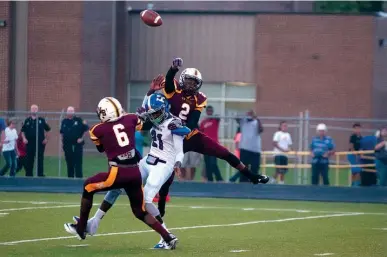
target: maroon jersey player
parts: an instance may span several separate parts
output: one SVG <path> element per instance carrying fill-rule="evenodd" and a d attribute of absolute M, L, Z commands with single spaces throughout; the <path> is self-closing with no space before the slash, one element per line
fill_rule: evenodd
<path fill-rule="evenodd" d="M 111 97 L 105 97 L 98 105 L 97 113 L 101 123 L 94 126 L 89 131 L 91 140 L 95 143 L 99 152 L 105 152 L 108 159 L 109 167 L 109 171 L 100 173 L 88 178 L 84 183 L 80 212 L 80 218 L 76 224 L 71 224 L 67 223 L 64 225 L 67 232 L 77 236 L 80 240 L 85 239 L 87 222 L 92 205 L 94 194 L 101 191 L 107 191 L 111 189 L 124 189 L 129 199 L 132 210 L 135 216 L 160 234 L 167 243 L 168 249 L 174 249 L 178 239 L 164 229 L 160 223 L 151 215 L 145 211 L 141 175 L 138 165 L 138 157 L 136 153 L 134 144 L 135 140 L 135 131 L 142 129 L 142 121 L 134 114 L 125 114 L 118 100 Z"/>
<path fill-rule="evenodd" d="M 207 99 L 205 95 L 199 91 L 202 85 L 202 76 L 198 69 L 192 68 L 188 68 L 182 71 L 178 83 L 175 78 L 183 62 L 181 58 L 175 58 L 165 77 L 159 75 L 156 79 L 152 81 L 151 89 L 148 94 L 156 90 L 162 89 L 164 94 L 170 103 L 170 112 L 184 121 L 186 126 L 190 128 L 192 132 L 184 139 L 184 152 L 194 151 L 206 155 L 214 156 L 227 161 L 232 166 L 240 171 L 254 183 L 267 183 L 269 179 L 265 176 L 251 173 L 245 165 L 233 154 L 224 147 L 198 130 L 198 122 L 202 111 L 207 104 Z"/>

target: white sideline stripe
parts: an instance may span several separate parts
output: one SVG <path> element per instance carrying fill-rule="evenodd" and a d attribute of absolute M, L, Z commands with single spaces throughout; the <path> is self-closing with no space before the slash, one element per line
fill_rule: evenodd
<path fill-rule="evenodd" d="M 313 254 L 316 256 L 325 256 L 334 255 L 334 253 L 323 253 L 319 254 Z"/>
<path fill-rule="evenodd" d="M 170 231 L 177 230 L 185 230 L 203 228 L 227 227 L 240 226 L 256 224 L 263 223 L 275 223 L 291 221 L 302 220 L 316 219 L 336 217 L 350 216 L 363 215 L 362 213 L 346 213 L 344 214 L 334 214 L 314 216 L 298 217 L 273 220 L 262 220 L 254 221 L 239 223 L 224 224 L 212 225 L 205 225 L 185 227 L 169 228 Z M 63 239 L 76 238 L 76 236 L 66 236 L 64 237 L 40 238 L 15 241 L 5 242 L 0 242 L 0 245 L 10 245 L 33 242 L 47 241 L 58 240 Z M 119 235 L 136 234 L 154 232 L 153 230 L 144 230 L 140 231 L 136 231 L 118 232 L 107 233 L 94 235 L 94 237 Z"/>
<path fill-rule="evenodd" d="M 234 210 L 257 211 L 270 211 L 287 212 L 310 213 L 326 213 L 349 214 L 355 212 L 342 211 L 330 210 L 332 211 L 324 210 L 312 210 L 280 208 L 258 208 L 248 207 L 244 208 L 224 206 L 194 206 L 178 205 L 168 204 L 167 207 L 176 208 L 181 208 L 204 209 L 227 209 Z M 43 204 L 43 203 L 50 204 L 63 204 L 63 207 L 74 207 L 72 205 L 80 207 L 80 203 L 72 202 L 51 202 L 43 201 L 45 202 L 27 201 L 0 201 L 0 202 L 11 203 L 23 203 L 34 204 L 38 203 Z M 10 210 L 15 211 L 21 210 L 40 209 L 61 208 L 58 206 L 49 206 L 45 207 L 29 207 L 8 209 L 0 210 L 0 211 L 6 211 Z M 356 212 L 366 215 L 387 215 L 387 213 L 360 212 Z M 115 206 L 129 206 L 129 204 L 122 204 L 116 203 Z M 100 203 L 94 203 L 93 206 L 100 205 Z"/>
<path fill-rule="evenodd" d="M 48 206 L 43 206 L 35 207 L 37 206 L 29 207 L 16 208 L 4 209 L 0 209 L 0 212 L 7 211 L 17 211 L 28 210 L 45 209 L 52 209 L 63 208 L 80 207 L 80 203 L 76 204 L 66 205 Z M 94 203 L 93 206 L 99 205 L 101 204 Z M 129 205 L 127 204 L 116 204 L 119 205 Z"/>

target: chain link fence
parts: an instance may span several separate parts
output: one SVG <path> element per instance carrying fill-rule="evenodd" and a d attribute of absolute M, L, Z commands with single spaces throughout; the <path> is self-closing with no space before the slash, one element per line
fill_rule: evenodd
<path fill-rule="evenodd" d="M 318 123 L 325 123 L 328 128 L 328 135 L 332 136 L 335 141 L 337 151 L 348 151 L 349 143 L 349 138 L 352 132 L 352 125 L 355 123 L 361 123 L 364 135 L 373 135 L 377 129 L 383 125 L 387 124 L 387 120 L 355 119 L 324 118 L 322 117 L 311 117 L 307 110 L 293 117 L 259 117 L 264 127 L 264 132 L 261 134 L 262 138 L 262 147 L 263 151 L 273 151 L 273 145 L 272 141 L 274 133 L 278 130 L 280 122 L 285 121 L 288 125 L 288 130 L 291 135 L 293 143 L 292 149 L 295 151 L 308 151 L 311 140 L 316 133 L 316 127 Z M 47 177 L 67 177 L 67 167 L 63 152 L 61 136 L 59 132 L 61 123 L 66 115 L 64 109 L 60 112 L 39 112 L 39 117 L 44 117 L 51 128 L 48 142 L 46 146 L 44 162 L 44 172 Z M 102 171 L 106 171 L 107 167 L 106 157 L 102 154 L 98 153 L 94 145 L 86 134 L 85 139 L 83 165 L 83 171 L 84 177 L 86 177 Z M 237 116 L 222 116 L 219 131 L 219 141 L 231 151 L 235 151 L 234 137 L 238 128 L 238 124 L 236 120 Z M 310 169 L 297 167 L 290 170 L 286 177 L 286 184 L 310 184 Z M 18 133 L 22 126 L 22 122 L 29 116 L 29 112 L 10 112 L 0 111 L 0 117 L 5 119 L 12 118 L 16 120 Z M 85 120 L 90 127 L 99 122 L 95 113 L 80 113 L 75 114 Z M 218 163 L 226 181 L 230 178 L 235 171 L 225 162 L 220 160 Z M 295 155 L 289 159 L 289 164 L 304 164 L 309 163 L 309 157 L 305 155 Z M 273 168 L 262 166 L 261 172 L 271 175 L 275 172 Z M 263 164 L 273 164 L 273 156 L 269 154 L 263 159 Z M 342 176 L 343 180 L 339 185 L 348 185 L 348 173 Z M 37 176 L 37 161 L 34 162 L 34 175 Z M 149 151 L 149 142 L 144 149 L 144 155 Z M 24 169 L 17 174 L 17 176 L 24 176 Z M 0 165 L 3 165 L 4 159 L 0 157 Z M 344 157 L 340 161 L 343 163 L 348 163 Z M 149 141 L 145 135 L 145 143 Z"/>

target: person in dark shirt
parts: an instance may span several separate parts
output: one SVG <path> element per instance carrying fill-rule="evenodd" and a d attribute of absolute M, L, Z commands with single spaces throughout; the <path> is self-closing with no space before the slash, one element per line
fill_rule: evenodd
<path fill-rule="evenodd" d="M 361 131 L 361 126 L 359 123 L 355 123 L 353 126 L 353 133 L 350 137 L 349 142 L 350 144 L 349 151 L 359 151 L 360 149 L 360 143 L 362 138 Z"/>
<path fill-rule="evenodd" d="M 75 177 L 79 178 L 83 178 L 82 165 L 84 140 L 83 138 L 84 134 L 88 131 L 88 127 L 86 123 L 81 118 L 74 115 L 75 113 L 74 107 L 69 106 L 66 113 L 67 117 L 63 119 L 61 124 L 60 133 L 62 136 L 62 144 L 66 160 L 68 177 L 73 178 L 75 172 Z"/>
<path fill-rule="evenodd" d="M 44 171 L 43 167 L 44 155 L 45 147 L 48 141 L 48 133 L 51 129 L 44 118 L 38 116 L 38 106 L 34 104 L 31 107 L 31 115 L 24 121 L 22 129 L 21 128 L 22 133 L 23 141 L 26 145 L 27 149 L 26 170 L 26 176 L 33 176 L 33 171 L 34 161 L 36 153 L 36 147 L 38 151 L 37 158 L 38 166 L 37 168 L 38 176 L 44 177 Z"/>
<path fill-rule="evenodd" d="M 350 146 L 349 147 L 349 151 L 358 151 L 361 149 L 360 144 L 362 139 L 361 130 L 361 126 L 359 123 L 355 123 L 352 127 L 353 127 L 353 133 L 350 137 L 349 142 Z M 351 171 L 352 173 L 352 177 L 351 175 L 352 181 L 352 186 L 356 186 L 360 185 L 361 179 L 360 170 L 358 169 L 352 169 Z M 356 154 L 355 155 L 356 159 L 356 163 L 360 164 L 360 155 Z"/>

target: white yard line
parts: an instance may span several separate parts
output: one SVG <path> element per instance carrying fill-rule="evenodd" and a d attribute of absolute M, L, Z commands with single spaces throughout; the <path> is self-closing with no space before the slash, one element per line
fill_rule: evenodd
<path fill-rule="evenodd" d="M 347 213 L 343 214 L 334 214 L 313 216 L 299 217 L 281 219 L 271 220 L 262 220 L 246 222 L 241 223 L 221 224 L 215 225 L 217 224 L 194 226 L 184 227 L 170 228 L 171 231 L 178 230 L 185 230 L 205 228 L 229 227 L 250 225 L 262 223 L 276 223 L 292 221 L 317 219 L 337 217 L 362 215 L 362 213 Z M 64 237 L 60 237 L 42 238 L 22 240 L 5 242 L 0 242 L 0 245 L 13 245 L 17 244 L 26 243 L 46 241 L 59 240 L 64 239 L 75 238 L 75 236 L 66 236 Z M 122 235 L 133 234 L 138 234 L 142 233 L 155 232 L 152 230 L 144 230 L 140 231 L 115 232 L 110 233 L 98 234 L 93 237 L 106 236 Z"/>
<path fill-rule="evenodd" d="M 313 254 L 316 256 L 330 256 L 335 254 L 333 253 L 322 253 L 318 254 Z"/>
<path fill-rule="evenodd" d="M 330 214 L 334 213 L 339 214 L 349 214 L 354 212 L 331 210 L 308 210 L 302 209 L 280 208 L 262 208 L 246 207 L 244 208 L 240 207 L 218 206 L 195 206 L 179 205 L 167 204 L 167 207 L 174 208 L 180 208 L 203 209 L 228 209 L 232 210 L 255 211 L 262 211 L 285 212 L 310 213 L 325 213 Z M 9 203 L 14 203 L 35 204 L 63 204 L 62 207 L 64 208 L 80 206 L 80 203 L 74 202 L 53 202 L 45 201 L 41 202 L 37 201 L 4 201 L 0 200 L 0 202 Z M 56 206 L 32 207 L 15 208 L 7 209 L 0 210 L 0 211 L 17 211 L 22 210 L 41 209 L 45 209 L 60 208 L 60 205 Z M 360 212 L 356 212 L 361 214 L 370 215 L 387 215 L 387 213 Z M 129 206 L 129 204 L 120 204 L 116 203 L 115 206 Z M 94 203 L 93 206 L 99 206 L 101 203 Z"/>

